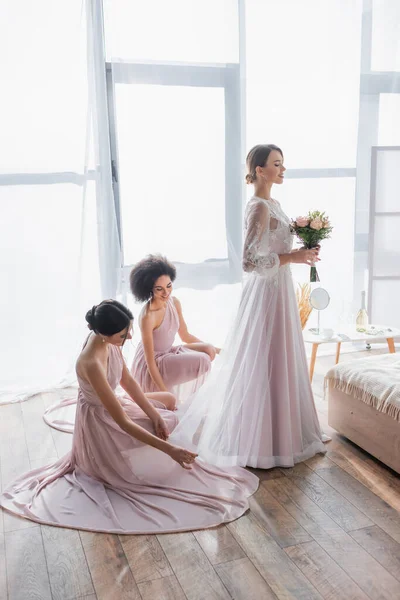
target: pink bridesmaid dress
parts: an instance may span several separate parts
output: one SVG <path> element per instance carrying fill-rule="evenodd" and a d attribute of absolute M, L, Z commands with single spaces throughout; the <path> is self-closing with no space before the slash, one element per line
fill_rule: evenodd
<path fill-rule="evenodd" d="M 173 393 L 181 403 L 194 393 L 204 382 L 211 368 L 211 362 L 209 356 L 205 353 L 192 350 L 182 345 L 173 346 L 179 327 L 179 317 L 173 299 L 169 298 L 167 302 L 165 316 L 160 326 L 153 331 L 153 338 L 155 359 L 162 378 L 168 390 Z M 133 361 L 130 373 L 146 393 L 159 391 L 152 379 L 146 361 L 143 344 L 139 342 Z"/>
<path fill-rule="evenodd" d="M 248 509 L 248 498 L 258 487 L 258 478 L 240 467 L 221 469 L 199 461 L 194 464 L 192 470 L 186 470 L 162 452 L 143 444 L 120 429 L 103 405 L 90 384 L 78 376 L 79 390 L 72 451 L 56 462 L 23 474 L 0 494 L 0 505 L 7 510 L 24 518 L 41 523 L 63 527 L 122 534 L 152 534 L 208 528 L 240 517 Z M 110 345 L 107 378 L 114 391 L 121 380 L 123 359 L 119 348 Z M 119 400 L 129 418 L 153 433 L 152 423 L 145 414 L 132 400 L 123 397 Z M 165 410 L 161 404 L 153 402 L 172 432 L 178 420 L 174 412 Z"/>

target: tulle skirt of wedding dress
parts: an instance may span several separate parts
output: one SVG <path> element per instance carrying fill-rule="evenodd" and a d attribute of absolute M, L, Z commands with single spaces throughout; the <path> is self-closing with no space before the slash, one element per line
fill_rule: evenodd
<path fill-rule="evenodd" d="M 244 287 L 238 312 L 230 334 L 215 368 L 204 385 L 188 404 L 181 407 L 178 412 L 180 423 L 171 438 L 172 442 L 196 449 L 202 459 L 210 463 L 221 466 L 231 466 L 235 465 L 268 468 L 278 466 L 289 467 L 320 452 L 325 452 L 323 441 L 329 440 L 321 433 L 309 379 L 307 361 L 290 267 L 280 267 L 277 277 L 265 278 L 255 274 L 249 276 Z"/>

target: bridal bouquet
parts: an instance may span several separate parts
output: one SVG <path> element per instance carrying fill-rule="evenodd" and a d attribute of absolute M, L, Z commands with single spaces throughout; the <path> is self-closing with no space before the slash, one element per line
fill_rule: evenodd
<path fill-rule="evenodd" d="M 325 215 L 325 212 L 315 211 L 310 211 L 307 216 L 301 216 L 292 221 L 291 225 L 292 231 L 299 239 L 302 244 L 303 248 L 311 249 L 317 247 L 323 239 L 329 238 L 333 228 L 330 223 L 328 216 Z M 319 278 L 317 270 L 315 266 L 311 266 L 310 275 L 310 282 L 315 282 L 319 281 Z"/>

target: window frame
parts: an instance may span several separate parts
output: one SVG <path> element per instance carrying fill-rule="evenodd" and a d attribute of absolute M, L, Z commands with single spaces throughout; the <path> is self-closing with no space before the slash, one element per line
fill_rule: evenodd
<path fill-rule="evenodd" d="M 241 182 L 241 142 L 243 135 L 243 127 L 241 109 L 240 63 L 212 64 L 153 62 L 118 62 L 118 75 L 113 69 L 113 62 L 109 61 L 105 63 L 108 106 L 108 114 L 113 192 L 118 231 L 119 233 L 123 280 L 127 281 L 132 265 L 125 263 L 123 255 L 123 234 L 119 177 L 118 138 L 116 125 L 115 86 L 119 84 L 131 84 L 203 87 L 216 87 L 224 89 L 225 117 L 225 224 L 228 242 L 228 259 L 220 259 L 211 256 L 200 264 L 176 263 L 179 272 L 178 285 L 182 287 L 192 287 L 197 288 L 212 287 L 216 284 L 238 282 L 241 278 L 241 270 L 237 260 L 242 251 L 242 228 L 243 186 Z"/>

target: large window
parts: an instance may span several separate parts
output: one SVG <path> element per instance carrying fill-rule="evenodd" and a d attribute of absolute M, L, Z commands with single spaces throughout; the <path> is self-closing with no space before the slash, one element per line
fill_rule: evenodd
<path fill-rule="evenodd" d="M 150 3 L 120 0 L 116 2 L 105 2 L 106 64 L 114 194 L 118 216 L 124 271 L 128 272 L 132 264 L 148 253 L 161 252 L 178 265 L 180 286 L 211 288 L 217 283 L 239 281 L 242 225 L 243 186 L 241 182 L 242 136 L 238 5 L 236 0 L 207 1 L 200 3 L 189 0 L 158 1 Z"/>
<path fill-rule="evenodd" d="M 108 63 L 109 115 L 115 197 L 118 208 L 124 267 L 128 268 L 149 252 L 159 252 L 166 255 L 176 263 L 191 264 L 191 268 L 181 272 L 180 284 L 212 277 L 217 264 L 218 279 L 228 281 L 232 279 L 241 242 L 242 197 L 240 179 L 240 95 L 238 65 L 208 66 L 191 65 L 119 63 Z M 209 269 L 203 267 L 206 261 L 213 261 Z"/>

